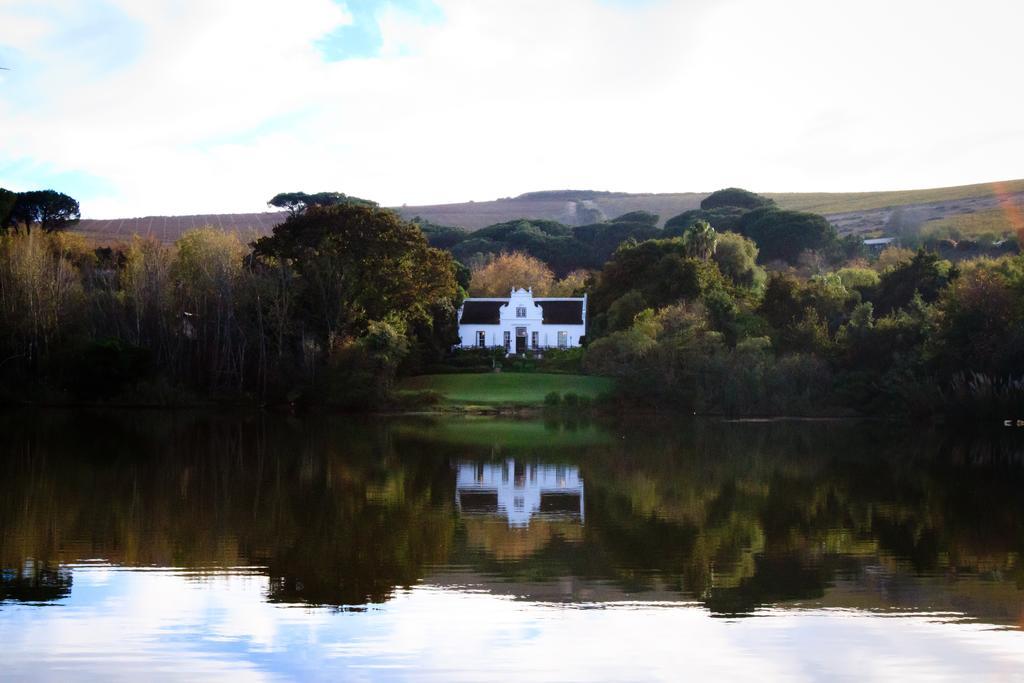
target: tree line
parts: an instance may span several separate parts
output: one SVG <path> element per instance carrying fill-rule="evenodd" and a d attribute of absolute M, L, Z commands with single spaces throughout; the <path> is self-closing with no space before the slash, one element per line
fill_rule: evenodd
<path fill-rule="evenodd" d="M 406 372 L 449 349 L 458 292 L 454 262 L 449 253 L 430 247 L 419 228 L 369 202 L 341 200 L 327 203 L 294 204 L 288 217 L 271 234 L 245 246 L 235 234 L 208 228 L 189 231 L 171 246 L 139 236 L 118 247 L 93 248 L 80 234 L 23 229 L 0 235 L 0 372 L 5 400 L 64 401 L 107 399 L 136 403 L 169 403 L 207 399 L 322 402 L 360 408 L 374 406 L 386 399 L 400 367 Z"/>
<path fill-rule="evenodd" d="M 449 250 L 461 262 L 473 267 L 504 253 L 515 252 L 527 254 L 543 261 L 559 276 L 579 269 L 600 269 L 622 243 L 681 236 L 697 222 L 706 222 L 717 230 L 734 232 L 754 239 L 759 244 L 761 261 L 796 265 L 801 255 L 810 250 L 824 255 L 832 261 L 863 255 L 861 240 L 854 236 L 840 238 L 831 224 L 822 216 L 811 213 L 778 209 L 773 200 L 736 188 L 729 188 L 712 194 L 703 201 L 700 209 L 690 210 L 669 219 L 663 228 L 658 227 L 660 216 L 644 211 L 630 212 L 610 220 L 574 227 L 544 219 L 520 219 L 496 224 L 472 232 L 456 227 L 439 225 L 417 218 L 412 219 L 422 228 L 432 245 Z"/>
<path fill-rule="evenodd" d="M 457 335 L 456 309 L 465 295 L 501 296 L 514 286 L 532 287 L 539 296 L 590 295 L 588 347 L 573 360 L 585 372 L 618 377 L 622 403 L 682 411 L 761 414 L 851 411 L 890 414 L 947 412 L 962 415 L 1024 415 L 1024 257 L 1011 254 L 950 262 L 934 251 L 892 248 L 870 257 L 858 242 L 840 237 L 822 216 L 779 209 L 771 200 L 735 187 L 713 193 L 696 209 L 674 217 L 659 229 L 657 215 L 635 212 L 601 224 L 571 228 L 547 221 L 511 221 L 467 235 L 402 218 L 372 202 L 338 193 L 280 193 L 270 203 L 289 212 L 273 233 L 246 246 L 235 234 L 207 228 L 187 232 L 173 246 L 137 237 L 124 245 L 96 248 L 74 233 L 46 227 L 41 214 L 9 224 L 0 242 L 0 399 L 45 401 L 102 400 L 161 403 L 205 399 L 324 403 L 362 409 L 388 405 L 397 378 L 451 362 Z"/>
<path fill-rule="evenodd" d="M 675 222 L 681 236 L 623 244 L 589 283 L 594 321 L 584 363 L 588 371 L 620 377 L 620 387 L 631 401 L 692 411 L 755 414 L 835 412 L 843 410 L 892 415 L 944 413 L 963 418 L 1018 415 L 1024 405 L 1024 257 L 1016 255 L 951 262 L 932 251 L 891 248 L 870 260 L 809 218 L 787 219 L 766 200 L 757 206 L 750 194 L 730 190 L 712 198 L 711 205 Z M 777 247 L 766 260 L 762 246 L 775 244 L 782 223 L 793 227 L 799 254 L 791 244 L 780 264 Z M 737 230 L 718 233 L 709 221 L 720 215 L 728 217 L 718 223 Z"/>

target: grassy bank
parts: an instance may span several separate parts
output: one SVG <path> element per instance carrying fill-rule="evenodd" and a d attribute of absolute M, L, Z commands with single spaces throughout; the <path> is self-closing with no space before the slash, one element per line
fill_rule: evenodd
<path fill-rule="evenodd" d="M 554 391 L 563 395 L 571 393 L 591 399 L 611 391 L 615 381 L 609 378 L 578 375 L 533 373 L 486 373 L 480 374 L 425 375 L 404 379 L 399 386 L 399 393 L 423 392 L 427 391 L 439 393 L 447 404 L 488 406 L 511 405 L 542 405 L 546 395 Z"/>
<path fill-rule="evenodd" d="M 463 446 L 488 447 L 499 444 L 503 447 L 528 448 L 536 454 L 552 451 L 565 455 L 564 449 L 607 444 L 613 440 L 607 430 L 589 420 L 577 421 L 557 419 L 508 419 L 492 416 L 457 415 L 440 418 L 400 421 L 395 424 L 395 431 L 406 438 L 418 438 L 435 443 Z"/>

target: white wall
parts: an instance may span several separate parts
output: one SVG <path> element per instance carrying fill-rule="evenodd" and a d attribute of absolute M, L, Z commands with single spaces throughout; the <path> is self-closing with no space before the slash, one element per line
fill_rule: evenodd
<path fill-rule="evenodd" d="M 525 326 L 527 333 L 527 347 L 532 350 L 532 332 L 538 332 L 538 348 L 557 348 L 559 331 L 567 332 L 567 348 L 580 347 L 580 340 L 586 333 L 586 303 L 584 299 L 584 325 L 543 324 L 543 311 L 540 305 L 536 303 L 530 291 L 521 289 L 512 291 L 508 304 L 501 307 L 500 312 L 501 323 L 496 325 L 474 324 L 459 325 L 460 345 L 466 348 L 475 347 L 477 332 L 482 330 L 486 336 L 486 347 L 504 346 L 504 332 L 509 332 L 512 352 L 515 348 L 516 328 Z M 526 307 L 526 317 L 517 319 L 516 314 L 518 307 Z"/>
<path fill-rule="evenodd" d="M 477 332 L 481 331 L 485 332 L 487 347 L 504 346 L 504 332 L 508 330 L 514 351 L 515 337 L 515 327 L 527 326 L 527 341 L 528 345 L 532 343 L 532 331 L 538 331 L 538 343 L 540 348 L 557 348 L 558 331 L 566 331 L 568 338 L 567 347 L 572 348 L 580 346 L 580 338 L 585 335 L 585 325 L 545 325 L 541 324 L 527 325 L 521 323 L 511 322 L 501 325 L 477 325 L 473 324 L 461 325 L 459 333 L 462 347 L 475 347 Z"/>
<path fill-rule="evenodd" d="M 490 347 L 495 346 L 501 346 L 503 343 L 503 327 L 499 325 L 470 324 L 468 325 L 461 325 L 459 330 L 462 347 L 475 347 L 477 332 L 484 331 L 486 335 L 486 346 Z"/>

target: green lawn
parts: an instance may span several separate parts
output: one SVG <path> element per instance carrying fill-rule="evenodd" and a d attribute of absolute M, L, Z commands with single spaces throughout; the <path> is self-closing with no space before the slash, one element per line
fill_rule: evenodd
<path fill-rule="evenodd" d="M 589 422 L 578 424 L 534 419 L 526 420 L 511 420 L 490 416 L 461 416 L 441 418 L 427 422 L 420 421 L 396 424 L 395 430 L 405 437 L 420 438 L 431 442 L 463 446 L 488 446 L 499 445 L 505 448 L 527 448 L 535 452 L 554 450 L 561 452 L 565 449 L 609 443 L 612 439 L 608 432 Z"/>
<path fill-rule="evenodd" d="M 398 390 L 404 392 L 432 391 L 442 394 L 449 403 L 468 405 L 533 405 L 542 404 L 546 395 L 553 391 L 561 394 L 572 393 L 593 399 L 611 390 L 615 381 L 609 378 L 578 375 L 533 373 L 483 373 L 476 374 L 425 375 L 402 380 Z"/>

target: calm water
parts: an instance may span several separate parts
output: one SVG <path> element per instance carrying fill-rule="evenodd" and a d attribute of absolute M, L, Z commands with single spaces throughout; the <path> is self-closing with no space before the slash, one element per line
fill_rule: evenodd
<path fill-rule="evenodd" d="M 253 678 L 384 680 L 919 679 L 1015 679 L 1024 676 L 1024 440 L 1011 431 L 981 437 L 844 422 L 616 424 L 475 419 L 362 420 L 146 413 L 88 414 L 66 412 L 0 416 L 0 679 Z"/>

